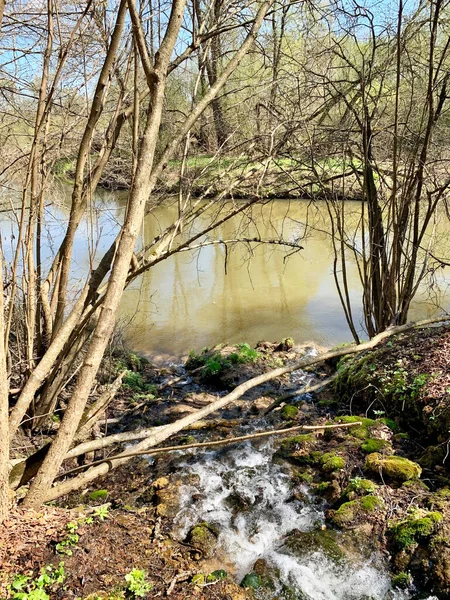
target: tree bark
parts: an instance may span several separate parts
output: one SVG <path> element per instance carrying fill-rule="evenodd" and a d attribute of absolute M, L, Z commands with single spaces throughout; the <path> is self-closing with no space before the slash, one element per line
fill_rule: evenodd
<path fill-rule="evenodd" d="M 8 424 L 9 392 L 9 388 L 7 372 L 5 339 L 3 290 L 3 255 L 0 245 L 0 524 L 7 518 L 9 509 L 9 487 L 8 483 L 9 477 L 9 429 Z"/>

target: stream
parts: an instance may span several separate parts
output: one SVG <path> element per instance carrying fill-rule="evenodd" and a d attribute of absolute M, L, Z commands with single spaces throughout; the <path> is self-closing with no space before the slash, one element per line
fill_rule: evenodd
<path fill-rule="evenodd" d="M 221 451 L 196 454 L 179 464 L 179 468 L 197 482 L 183 485 L 180 489 L 181 509 L 176 520 L 177 534 L 180 540 L 184 539 L 191 527 L 202 521 L 217 527 L 220 533 L 218 540 L 220 551 L 226 562 L 231 563 L 235 580 L 241 582 L 246 573 L 251 573 L 256 560 L 275 576 L 271 589 L 258 589 L 255 595 L 262 600 L 401 600 L 425 598 L 434 600 L 438 598 L 392 589 L 386 565 L 382 558 L 370 550 L 370 539 L 359 555 L 337 559 L 319 547 L 307 543 L 295 544 L 296 532 L 323 532 L 325 525 L 323 506 L 310 496 L 305 486 L 303 500 L 294 499 L 292 492 L 292 482 L 287 466 L 273 461 L 274 448 L 270 442 L 265 442 L 257 447 L 248 442 Z M 335 537 L 339 541 L 339 531 Z"/>

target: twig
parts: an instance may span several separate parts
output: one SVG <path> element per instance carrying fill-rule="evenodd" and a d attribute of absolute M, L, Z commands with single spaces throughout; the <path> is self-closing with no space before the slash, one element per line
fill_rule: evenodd
<path fill-rule="evenodd" d="M 182 582 L 187 581 L 192 574 L 194 572 L 190 571 L 184 571 L 184 572 L 177 574 L 172 580 L 166 593 L 167 596 L 171 595 L 174 589 L 176 584 Z"/>
<path fill-rule="evenodd" d="M 308 384 L 303 385 L 302 387 L 291 391 L 279 397 L 268 407 L 264 409 L 261 413 L 263 417 L 276 408 L 283 402 L 286 400 L 296 396 L 302 394 L 310 393 L 321 389 L 325 387 L 336 379 L 338 375 L 337 371 L 331 376 L 317 383 L 312 385 Z"/>
<path fill-rule="evenodd" d="M 78 472 L 86 468 L 89 468 L 119 458 L 159 454 L 176 451 L 183 451 L 188 449 L 212 447 L 237 443 L 248 440 L 284 434 L 301 430 L 314 431 L 318 431 L 326 429 L 332 429 L 345 428 L 362 425 L 362 422 L 358 422 L 311 426 L 309 425 L 303 425 L 282 429 L 262 432 L 208 442 L 197 443 L 157 448 L 136 452 L 126 453 L 90 463 L 73 469 L 59 475 L 61 477 Z"/>

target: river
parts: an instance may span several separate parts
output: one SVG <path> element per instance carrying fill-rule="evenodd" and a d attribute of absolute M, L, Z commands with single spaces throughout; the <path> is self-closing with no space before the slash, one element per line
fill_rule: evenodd
<path fill-rule="evenodd" d="M 119 324 L 130 347 L 160 362 L 186 356 L 192 348 L 196 350 L 219 343 L 256 342 L 262 339 L 274 341 L 289 336 L 301 344 L 310 342 L 327 347 L 352 339 L 336 291 L 332 270 L 333 252 L 330 237 L 330 219 L 324 203 L 279 199 L 255 208 L 248 217 L 237 216 L 217 229 L 214 234 L 217 239 L 234 239 L 238 230 L 247 237 L 277 238 L 281 230 L 287 239 L 301 238 L 303 249 L 296 253 L 279 247 L 236 244 L 226 253 L 223 245 L 208 246 L 196 252 L 179 254 L 157 265 L 133 283 L 123 296 Z M 85 220 L 81 223 L 75 243 L 71 290 L 75 296 L 78 281 L 85 277 L 91 265 L 91 255 L 95 247 L 94 264 L 115 238 L 124 210 L 124 194 L 99 191 Z M 62 236 L 67 221 L 70 191 L 63 188 L 52 192 L 56 203 L 49 202 L 45 210 L 44 254 L 49 261 Z M 439 273 L 440 289 L 434 288 L 432 298 L 422 289 L 415 300 L 410 315 L 413 319 L 429 317 L 450 306 L 444 292 L 450 280 L 443 271 Z M 146 217 L 140 243 L 149 241 L 177 217 L 176 199 L 169 199 Z M 355 319 L 363 336 L 361 309 L 361 291 L 355 263 L 350 260 L 347 265 L 351 299 L 353 303 Z M 16 231 L 11 213 L 1 212 L 0 217 L 3 245 L 7 258 L 11 256 L 11 237 Z M 346 216 L 356 224 L 360 207 L 358 202 L 346 202 Z M 446 237 L 449 227 L 446 217 L 438 222 L 438 237 Z M 199 228 L 211 217 L 209 212 L 199 219 L 195 226 Z"/>

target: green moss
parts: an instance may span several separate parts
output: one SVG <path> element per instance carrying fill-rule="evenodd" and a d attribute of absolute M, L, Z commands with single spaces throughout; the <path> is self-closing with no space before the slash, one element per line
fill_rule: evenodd
<path fill-rule="evenodd" d="M 297 475 L 298 479 L 308 484 L 310 484 L 312 483 L 314 478 L 312 474 L 307 472 L 298 472 Z"/>
<path fill-rule="evenodd" d="M 409 440 L 409 434 L 404 432 L 400 432 L 400 433 L 395 434 L 393 438 L 395 442 L 400 442 L 405 440 Z"/>
<path fill-rule="evenodd" d="M 106 499 L 108 495 L 108 490 L 104 489 L 99 489 L 101 490 L 97 490 L 90 493 L 89 496 L 90 499 L 95 501 L 96 500 Z"/>
<path fill-rule="evenodd" d="M 421 467 L 416 463 L 407 459 L 393 455 L 389 456 L 383 456 L 378 453 L 372 453 L 367 456 L 365 467 L 366 470 L 375 474 L 395 480 L 400 481 L 405 481 L 419 478 L 422 471 Z"/>
<path fill-rule="evenodd" d="M 292 420 L 296 418 L 298 414 L 299 411 L 297 407 L 293 405 L 285 405 L 282 410 L 282 418 L 285 420 Z"/>
<path fill-rule="evenodd" d="M 341 505 L 334 513 L 333 520 L 338 526 L 343 527 L 349 526 L 369 514 L 374 512 L 379 508 L 383 508 L 383 501 L 378 497 L 371 495 L 367 495 L 352 501 L 347 502 Z"/>
<path fill-rule="evenodd" d="M 422 539 L 429 537 L 434 531 L 437 523 L 439 523 L 442 519 L 442 513 L 438 512 L 428 512 L 423 516 L 416 518 L 410 518 L 394 525 L 390 529 L 391 538 L 395 546 L 399 549 L 406 549 L 412 546 Z"/>
<path fill-rule="evenodd" d="M 329 472 L 339 470 L 345 468 L 346 464 L 344 458 L 335 454 L 331 453 L 326 453 L 321 456 L 320 462 L 324 471 Z"/>
<path fill-rule="evenodd" d="M 404 572 L 400 572 L 392 578 L 392 587 L 401 589 L 405 589 L 408 588 L 411 582 L 411 578 L 410 575 Z"/>
<path fill-rule="evenodd" d="M 361 496 L 368 494 L 372 494 L 378 487 L 375 483 L 370 480 L 359 477 L 355 477 L 350 479 L 349 483 L 344 493 L 346 495 L 353 492 Z"/>
<path fill-rule="evenodd" d="M 314 451 L 310 453 L 309 458 L 309 463 L 314 465 L 320 463 L 322 456 L 323 458 L 323 453 L 320 451 Z"/>
<path fill-rule="evenodd" d="M 362 451 L 368 454 L 378 452 L 391 445 L 386 440 L 375 438 L 368 438 L 362 443 L 360 447 Z"/>
<path fill-rule="evenodd" d="M 188 444 L 192 444 L 196 442 L 196 438 L 192 435 L 187 435 L 189 436 L 183 436 L 179 439 L 179 443 L 184 445 Z"/>
<path fill-rule="evenodd" d="M 391 429 L 391 431 L 395 433 L 398 432 L 399 428 L 396 422 L 392 419 L 387 417 L 384 417 L 378 420 L 384 424 Z"/>
<path fill-rule="evenodd" d="M 318 494 L 320 495 L 324 494 L 329 487 L 330 487 L 330 483 L 328 482 L 322 482 L 318 484 L 315 489 Z"/>
<path fill-rule="evenodd" d="M 379 498 L 375 496 L 371 495 L 366 495 L 361 498 L 360 501 L 361 506 L 365 511 L 370 512 L 374 512 L 378 508 L 383 508 L 383 501 Z"/>

